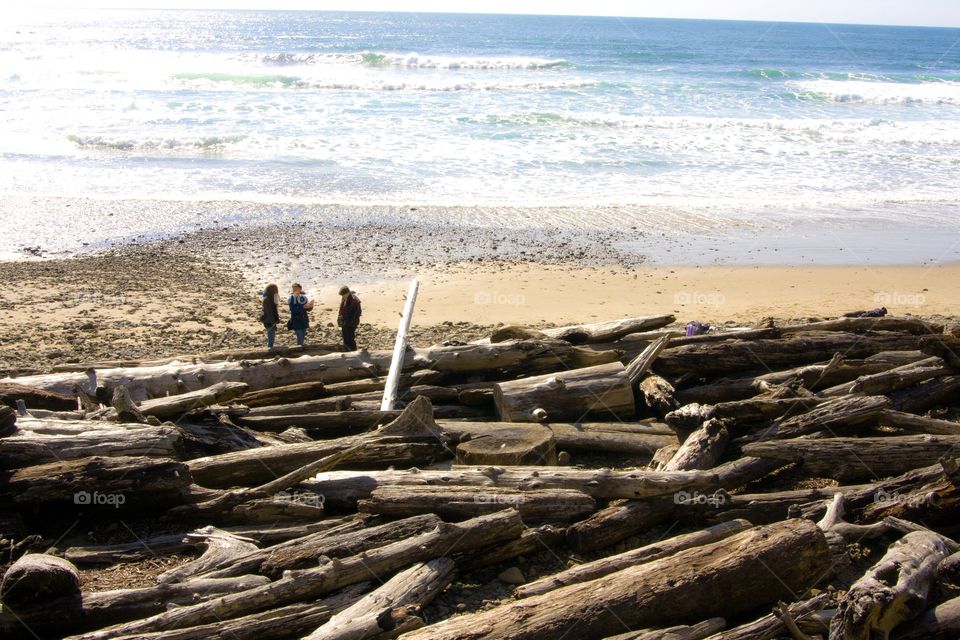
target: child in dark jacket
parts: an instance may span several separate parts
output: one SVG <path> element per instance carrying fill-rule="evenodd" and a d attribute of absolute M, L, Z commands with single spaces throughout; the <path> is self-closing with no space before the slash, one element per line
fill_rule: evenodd
<path fill-rule="evenodd" d="M 361 303 L 357 295 L 346 286 L 342 286 L 339 291 L 341 298 L 341 302 L 337 321 L 342 333 L 344 348 L 348 351 L 357 351 L 356 338 L 356 330 L 359 325 L 362 311 Z"/>
<path fill-rule="evenodd" d="M 308 312 L 313 309 L 314 304 L 310 301 L 299 283 L 292 284 L 292 291 L 288 301 L 291 317 L 287 325 L 288 329 L 294 330 L 298 346 L 302 346 L 305 341 L 306 332 L 309 327 L 309 317 Z"/>
<path fill-rule="evenodd" d="M 262 311 L 260 319 L 265 328 L 268 349 L 273 349 L 276 335 L 276 328 L 280 321 L 279 308 L 279 292 L 277 284 L 269 284 L 262 294 L 263 299 L 262 304 Z"/>

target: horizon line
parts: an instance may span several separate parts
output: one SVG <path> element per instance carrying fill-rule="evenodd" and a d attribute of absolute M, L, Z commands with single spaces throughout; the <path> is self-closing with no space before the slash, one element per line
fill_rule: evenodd
<path fill-rule="evenodd" d="M 608 14 L 495 12 L 469 11 L 420 11 L 402 10 L 336 9 L 274 8 L 177 7 L 138 7 L 104 6 L 69 7 L 54 5 L 35 5 L 24 10 L 28 12 L 40 9 L 83 10 L 148 11 L 270 12 L 327 13 L 439 15 L 533 17 L 573 17 L 673 21 L 778 24 L 885 27 L 919 28 L 960 30 L 960 26 L 904 23 L 837 22 L 808 20 L 785 20 L 730 18 L 705 18 Z"/>

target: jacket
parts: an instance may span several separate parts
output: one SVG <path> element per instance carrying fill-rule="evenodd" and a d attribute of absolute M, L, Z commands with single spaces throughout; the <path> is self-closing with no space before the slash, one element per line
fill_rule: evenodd
<path fill-rule="evenodd" d="M 262 303 L 262 313 L 259 319 L 267 329 L 280 323 L 279 311 L 277 306 L 275 297 L 271 295 L 264 295 Z"/>
<path fill-rule="evenodd" d="M 360 299 L 351 291 L 350 295 L 341 301 L 338 317 L 340 325 L 344 327 L 351 327 L 356 328 L 359 324 L 362 311 Z"/>
<path fill-rule="evenodd" d="M 299 295 L 291 295 L 288 300 L 291 317 L 287 324 L 288 328 L 294 330 L 309 328 L 309 317 L 305 306 L 309 301 L 304 293 Z"/>

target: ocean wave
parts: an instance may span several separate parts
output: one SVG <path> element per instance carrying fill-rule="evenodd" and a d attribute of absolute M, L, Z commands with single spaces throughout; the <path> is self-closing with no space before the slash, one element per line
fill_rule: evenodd
<path fill-rule="evenodd" d="M 410 79 L 370 77 L 366 78 L 312 78 L 292 75 L 209 72 L 174 73 L 172 77 L 175 81 L 213 86 L 222 85 L 246 85 L 264 88 L 357 91 L 411 91 L 434 92 L 483 91 L 531 91 L 574 90 L 602 86 L 603 82 L 595 80 L 560 80 L 483 82 L 439 77 Z"/>
<path fill-rule="evenodd" d="M 821 101 L 842 103 L 892 105 L 934 104 L 939 105 L 960 105 L 960 83 L 944 81 L 912 83 L 820 80 L 796 82 L 796 97 L 801 100 Z"/>
<path fill-rule="evenodd" d="M 285 53 L 269 54 L 261 57 L 260 61 L 267 65 L 284 66 L 293 66 L 323 64 L 356 65 L 371 67 L 393 67 L 417 69 L 452 70 L 540 70 L 560 68 L 571 66 L 566 59 L 550 59 L 520 56 L 488 57 L 443 56 L 423 55 L 415 53 L 393 53 L 370 51 L 353 53 L 320 54 L 306 53 Z"/>
<path fill-rule="evenodd" d="M 238 134 L 236 135 L 212 136 L 180 139 L 172 138 L 148 138 L 144 139 L 116 138 L 101 136 L 90 136 L 68 135 L 66 139 L 81 148 L 89 148 L 105 150 L 128 151 L 151 151 L 189 149 L 193 150 L 202 149 L 216 149 L 242 142 L 247 139 L 246 135 Z"/>

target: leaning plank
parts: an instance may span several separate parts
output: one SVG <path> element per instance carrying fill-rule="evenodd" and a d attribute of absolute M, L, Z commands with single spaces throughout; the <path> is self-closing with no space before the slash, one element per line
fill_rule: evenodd
<path fill-rule="evenodd" d="M 385 632 L 393 631 L 397 626 L 397 617 L 408 614 L 407 609 L 417 611 L 435 598 L 453 580 L 455 565 L 449 558 L 438 558 L 424 563 L 416 564 L 397 574 L 384 584 L 332 618 L 307 636 L 303 640 L 365 640 L 376 637 Z"/>
<path fill-rule="evenodd" d="M 876 479 L 904 473 L 912 469 L 932 465 L 943 456 L 955 453 L 960 442 L 960 436 L 897 436 L 889 437 L 808 439 L 802 438 L 750 443 L 743 447 L 744 455 L 801 463 L 808 472 L 819 477 L 828 477 L 846 481 L 866 479 Z"/>
<path fill-rule="evenodd" d="M 383 576 L 415 563 L 516 538 L 524 530 L 519 514 L 514 510 L 507 510 L 456 524 L 444 523 L 432 531 L 381 547 L 364 554 L 330 562 L 317 568 L 289 573 L 282 578 L 267 585 L 230 594 L 205 603 L 177 608 L 145 619 L 74 637 L 74 640 L 103 640 L 130 634 L 182 628 L 238 617 L 282 605 L 314 598 L 341 588 L 368 580 L 371 575 Z"/>
<path fill-rule="evenodd" d="M 519 599 L 548 592 L 567 585 L 589 581 L 629 567 L 668 556 L 688 548 L 695 547 L 721 540 L 752 527 L 751 523 L 745 520 L 732 520 L 695 532 L 674 537 L 619 554 L 578 565 L 564 571 L 518 587 L 514 593 Z"/>
<path fill-rule="evenodd" d="M 874 637 L 887 637 L 896 626 L 919 615 L 926 607 L 927 597 L 935 579 L 937 564 L 959 548 L 955 543 L 931 531 L 926 530 L 909 533 L 890 546 L 884 557 L 851 586 L 839 603 L 838 611 L 831 624 L 830 640 L 869 640 Z"/>
<path fill-rule="evenodd" d="M 579 639 L 601 638 L 633 628 L 665 626 L 722 614 L 735 616 L 806 589 L 823 575 L 830 565 L 829 551 L 822 533 L 809 521 L 795 520 L 746 531 L 721 541 L 683 551 L 666 558 L 623 570 L 592 581 L 572 585 L 478 613 L 449 619 L 406 635 L 405 640 L 462 640 L 466 638 L 510 638 L 514 640 L 554 640 L 566 630 L 575 629 Z"/>
<path fill-rule="evenodd" d="M 385 486 L 374 489 L 369 497 L 359 501 L 358 507 L 361 513 L 369 513 L 391 518 L 433 513 L 447 520 L 461 520 L 487 513 L 493 513 L 507 506 L 517 508 L 526 524 L 562 523 L 581 519 L 595 511 L 595 501 L 585 493 L 570 489 L 538 489 L 522 490 L 488 487 L 474 487 L 452 486 L 409 486 Z"/>

